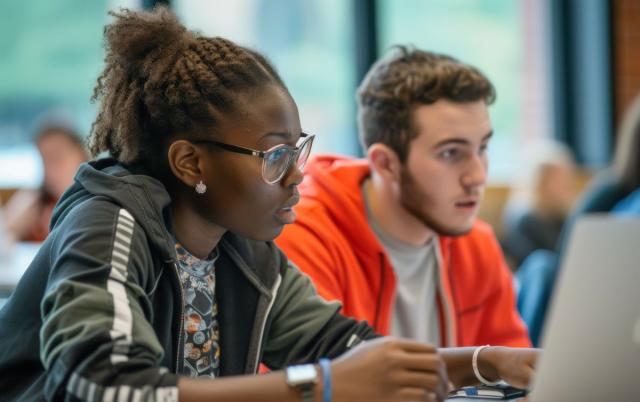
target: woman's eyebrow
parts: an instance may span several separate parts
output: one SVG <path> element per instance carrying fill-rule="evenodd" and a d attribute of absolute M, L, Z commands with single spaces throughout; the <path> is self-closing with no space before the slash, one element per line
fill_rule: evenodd
<path fill-rule="evenodd" d="M 264 134 L 260 139 L 264 139 L 272 137 L 278 137 L 286 141 L 291 141 L 294 139 L 292 133 L 288 132 L 271 132 Z"/>

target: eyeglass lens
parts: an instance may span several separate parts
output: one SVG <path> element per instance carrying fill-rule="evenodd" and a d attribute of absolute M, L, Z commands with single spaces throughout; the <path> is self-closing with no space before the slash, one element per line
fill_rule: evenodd
<path fill-rule="evenodd" d="M 290 148 L 283 147 L 275 150 L 265 157 L 264 162 L 264 177 L 267 182 L 273 183 L 281 179 L 290 166 L 292 156 L 296 158 L 296 164 L 299 169 L 303 168 L 309 156 L 312 142 L 311 140 L 306 140 L 297 151 Z"/>

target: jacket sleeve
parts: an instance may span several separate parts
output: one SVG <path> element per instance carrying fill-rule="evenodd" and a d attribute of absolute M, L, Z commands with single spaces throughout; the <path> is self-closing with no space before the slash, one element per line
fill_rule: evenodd
<path fill-rule="evenodd" d="M 316 361 L 323 357 L 333 358 L 342 354 L 362 341 L 378 337 L 367 324 L 344 316 L 339 313 L 340 306 L 338 302 L 328 302 L 317 295 L 309 278 L 289 262 L 270 314 L 271 325 L 267 334 L 263 357 L 263 362 L 271 369 L 283 368 L 285 365 Z"/>
<path fill-rule="evenodd" d="M 143 231 L 126 210 L 106 201 L 94 200 L 74 209 L 55 230 L 51 254 L 49 281 L 41 307 L 43 324 L 40 334 L 40 355 L 47 373 L 44 391 L 47 400 L 86 401 L 138 400 L 145 401 L 177 401 L 177 377 L 159 365 L 164 352 L 151 325 L 152 309 L 145 288 L 149 285 L 152 266 L 149 248 Z"/>
<path fill-rule="evenodd" d="M 531 342 L 525 325 L 517 310 L 512 276 L 495 236 L 491 235 L 489 245 L 491 257 L 489 261 L 485 261 L 485 265 L 494 267 L 494 273 L 488 277 L 495 283 L 491 284 L 493 291 L 485 302 L 481 320 L 482 324 L 477 339 L 478 345 L 485 344 L 518 347 L 531 347 Z"/>
<path fill-rule="evenodd" d="M 286 225 L 281 235 L 275 241 L 290 260 L 294 262 L 303 272 L 310 276 L 319 295 L 328 300 L 345 300 L 345 295 L 341 284 L 346 282 L 341 277 L 340 267 L 349 266 L 340 259 L 341 254 L 330 233 L 339 234 L 338 230 L 333 231 L 334 223 L 321 211 L 315 210 L 304 210 L 294 224 Z"/>

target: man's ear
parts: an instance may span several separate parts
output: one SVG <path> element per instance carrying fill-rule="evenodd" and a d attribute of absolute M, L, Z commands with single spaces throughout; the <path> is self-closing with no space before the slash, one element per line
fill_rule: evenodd
<path fill-rule="evenodd" d="M 402 164 L 401 163 L 396 152 L 386 145 L 381 143 L 374 143 L 367 150 L 367 157 L 373 171 L 380 177 L 387 181 L 400 181 Z"/>
<path fill-rule="evenodd" d="M 201 166 L 203 161 L 201 151 L 190 142 L 185 140 L 177 140 L 172 143 L 168 150 L 168 161 L 170 169 L 176 178 L 189 187 L 194 187 L 199 181 L 203 179 L 203 172 Z"/>

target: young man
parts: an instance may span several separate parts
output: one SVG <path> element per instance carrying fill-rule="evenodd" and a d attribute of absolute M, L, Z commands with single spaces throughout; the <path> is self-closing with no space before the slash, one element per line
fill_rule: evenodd
<path fill-rule="evenodd" d="M 488 143 L 493 133 L 487 107 L 495 98 L 495 90 L 487 78 L 476 69 L 447 56 L 400 47 L 396 52 L 376 63 L 365 77 L 358 94 L 360 136 L 367 158 L 360 160 L 330 156 L 318 156 L 308 163 L 305 181 L 300 186 L 301 202 L 295 209 L 298 220 L 286 228 L 277 241 L 288 257 L 313 279 L 320 294 L 327 299 L 342 301 L 344 314 L 369 321 L 378 332 L 416 339 L 443 346 L 462 346 L 488 344 L 530 346 L 526 329 L 516 310 L 511 277 L 494 234 L 489 226 L 475 217 L 486 185 Z"/>

